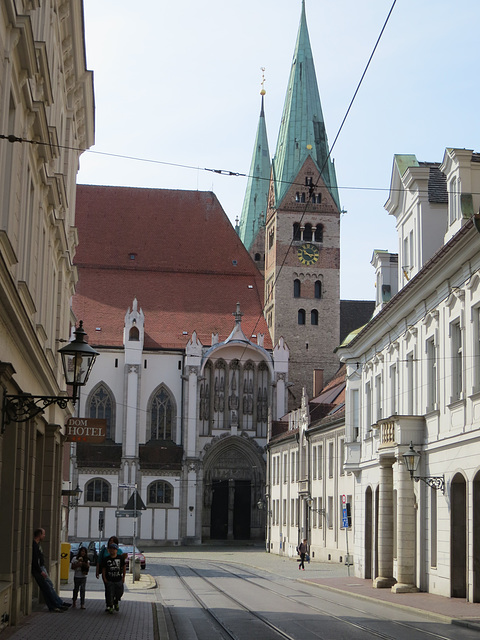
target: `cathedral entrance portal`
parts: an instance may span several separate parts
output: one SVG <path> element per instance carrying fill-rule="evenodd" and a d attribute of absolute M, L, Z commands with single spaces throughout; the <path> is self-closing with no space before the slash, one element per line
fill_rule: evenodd
<path fill-rule="evenodd" d="M 236 481 L 232 480 L 227 481 L 217 480 L 212 482 L 212 498 L 210 532 L 210 539 L 224 539 L 245 540 L 250 538 L 250 519 L 251 489 L 250 482 L 240 480 Z"/>
<path fill-rule="evenodd" d="M 264 537 L 264 525 L 261 519 L 262 514 L 257 508 L 257 503 L 264 493 L 265 479 L 265 463 L 260 448 L 253 439 L 236 436 L 218 438 L 208 449 L 204 459 L 203 494 L 202 535 L 203 539 L 222 540 L 241 540 L 258 539 Z"/>

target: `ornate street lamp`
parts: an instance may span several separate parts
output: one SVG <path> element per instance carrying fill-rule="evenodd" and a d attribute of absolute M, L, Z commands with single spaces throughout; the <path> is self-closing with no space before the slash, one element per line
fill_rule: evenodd
<path fill-rule="evenodd" d="M 83 492 L 77 482 L 77 487 L 73 490 L 62 490 L 61 495 L 69 497 L 68 504 L 68 509 L 70 510 L 77 507 L 80 499 Z"/>
<path fill-rule="evenodd" d="M 85 340 L 86 334 L 83 328 L 83 321 L 80 321 L 79 326 L 75 331 L 75 339 L 65 346 L 58 350 L 61 356 L 66 381 L 67 385 L 73 386 L 73 396 L 36 396 L 26 393 L 19 395 L 15 395 L 4 393 L 2 416 L 2 433 L 5 431 L 5 426 L 11 422 L 25 422 L 43 412 L 49 405 L 56 404 L 64 410 L 70 400 L 74 405 L 78 396 L 78 388 L 85 385 L 87 381 L 94 363 L 99 352 L 95 351 Z"/>
<path fill-rule="evenodd" d="M 437 490 L 441 490 L 443 495 L 445 491 L 445 480 L 444 475 L 440 476 L 427 476 L 429 477 L 414 476 L 419 464 L 421 454 L 413 449 L 413 444 L 411 441 L 409 449 L 403 456 L 404 462 L 407 469 L 410 473 L 410 477 L 417 482 L 421 480 L 431 487 Z"/>

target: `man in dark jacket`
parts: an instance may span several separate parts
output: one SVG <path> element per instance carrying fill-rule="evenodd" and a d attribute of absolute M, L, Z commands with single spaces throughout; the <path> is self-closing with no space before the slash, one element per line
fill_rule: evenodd
<path fill-rule="evenodd" d="M 59 597 L 49 576 L 45 564 L 41 543 L 45 537 L 45 530 L 41 528 L 34 530 L 34 536 L 32 546 L 32 573 L 42 593 L 46 604 L 50 612 L 62 612 L 72 605 L 66 603 Z"/>

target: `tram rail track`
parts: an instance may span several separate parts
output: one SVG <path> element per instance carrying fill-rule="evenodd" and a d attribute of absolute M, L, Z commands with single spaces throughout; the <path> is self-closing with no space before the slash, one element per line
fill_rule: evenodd
<path fill-rule="evenodd" d="M 358 632 L 383 640 L 398 640 L 403 637 L 413 640 L 427 637 L 433 640 L 456 640 L 459 631 L 458 627 L 448 634 L 426 629 L 421 622 L 406 622 L 339 601 L 333 597 L 327 597 L 318 588 L 318 593 L 313 594 L 305 589 L 292 589 L 290 584 L 286 585 L 264 577 L 242 566 L 234 568 L 223 563 L 208 562 L 208 566 L 214 569 L 218 574 L 217 580 L 230 575 L 259 589 L 259 602 L 263 592 L 267 591 L 277 598 L 282 598 L 289 602 L 304 608 L 303 612 L 313 612 L 351 629 L 351 633 Z M 298 640 L 305 635 L 292 634 L 291 629 L 287 630 L 277 621 L 273 621 L 253 608 L 231 593 L 227 593 L 211 578 L 205 575 L 205 569 L 196 569 L 190 565 L 170 566 L 174 573 L 191 598 L 199 604 L 206 615 L 210 617 L 222 634 L 216 637 L 232 640 L 243 640 L 247 638 L 260 637 L 264 640 L 273 640 L 279 638 L 286 640 Z M 226 609 L 223 603 L 229 601 L 233 608 L 245 613 L 245 619 L 250 623 L 239 631 L 238 626 L 233 625 L 224 619 L 221 612 Z M 399 634 L 393 634 L 380 630 L 374 627 L 385 622 L 399 629 Z M 247 627 L 251 626 L 253 619 L 256 625 L 263 625 L 265 632 L 260 635 L 253 635 Z M 307 635 L 311 638 L 324 638 L 322 629 L 316 630 L 310 626 Z M 198 594 L 205 588 L 208 584 L 208 599 Z M 332 610 L 340 606 L 346 613 L 339 615 Z M 304 601 L 307 596 L 315 599 L 314 603 Z M 210 604 L 216 599 L 223 604 L 214 605 Z M 197 584 L 193 587 L 189 582 L 196 580 Z M 294 593 L 285 593 L 285 588 L 290 589 Z M 358 620 L 364 616 L 369 622 Z M 301 584 L 295 579 L 295 585 Z M 188 571 L 187 575 L 181 569 Z"/>

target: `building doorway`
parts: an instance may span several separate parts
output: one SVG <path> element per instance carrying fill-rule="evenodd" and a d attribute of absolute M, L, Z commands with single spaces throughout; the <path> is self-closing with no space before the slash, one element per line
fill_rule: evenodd
<path fill-rule="evenodd" d="M 480 471 L 475 476 L 473 483 L 473 602 L 480 602 Z"/>
<path fill-rule="evenodd" d="M 204 461 L 202 529 L 202 538 L 214 540 L 239 540 L 262 539 L 265 535 L 265 528 L 262 511 L 257 508 L 257 503 L 264 498 L 265 476 L 265 465 L 262 451 L 252 439 L 236 436 L 216 438 L 208 449 Z"/>
<path fill-rule="evenodd" d="M 212 497 L 210 531 L 210 539 L 219 540 L 231 539 L 236 540 L 246 540 L 250 539 L 251 493 L 251 485 L 249 480 L 212 480 Z"/>
<path fill-rule="evenodd" d="M 467 594 L 467 534 L 466 499 L 466 483 L 464 477 L 458 472 L 452 480 L 451 489 L 451 519 L 450 523 L 451 537 L 451 597 L 462 598 L 466 598 Z"/>
<path fill-rule="evenodd" d="M 372 562 L 373 540 L 373 496 L 371 488 L 368 486 L 365 496 L 365 529 L 364 533 L 365 539 L 365 579 L 372 579 Z"/>

